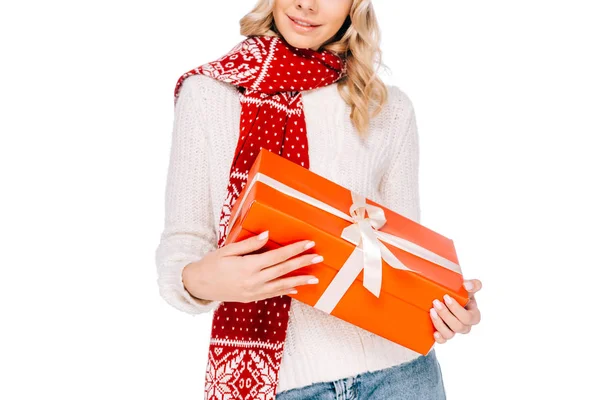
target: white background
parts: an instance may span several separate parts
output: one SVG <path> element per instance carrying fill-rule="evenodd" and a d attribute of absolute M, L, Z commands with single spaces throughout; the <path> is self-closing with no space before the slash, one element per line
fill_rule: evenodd
<path fill-rule="evenodd" d="M 0 399 L 165 399 L 202 398 L 211 314 L 192 317 L 170 307 L 158 295 L 154 257 L 163 223 L 163 200 L 172 125 L 174 84 L 181 73 L 220 56 L 240 41 L 238 22 L 254 1 L 103 1 L 23 1 L 1 6 L 0 33 L 2 38 L 0 144 L 0 247 Z M 384 61 L 393 73 L 383 78 L 401 87 L 414 102 L 420 135 L 422 224 L 454 239 L 466 277 L 482 279 L 485 288 L 477 295 L 483 319 L 470 333 L 437 347 L 449 400 L 486 399 L 597 398 L 598 318 L 597 284 L 600 198 L 598 194 L 600 112 L 600 27 L 595 1 L 374 1 L 383 32 Z"/>

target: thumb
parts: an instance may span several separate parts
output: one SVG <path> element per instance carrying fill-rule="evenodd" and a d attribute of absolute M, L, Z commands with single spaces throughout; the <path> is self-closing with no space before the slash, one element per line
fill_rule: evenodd
<path fill-rule="evenodd" d="M 480 280 L 476 279 L 473 279 L 469 280 L 464 280 L 464 281 L 463 285 L 468 292 L 472 294 L 476 293 L 477 292 L 482 289 L 482 284 Z"/>
<path fill-rule="evenodd" d="M 246 239 L 223 246 L 220 250 L 221 256 L 240 256 L 248 254 L 260 249 L 268 242 L 269 231 L 265 231 L 258 235 L 252 236 Z"/>

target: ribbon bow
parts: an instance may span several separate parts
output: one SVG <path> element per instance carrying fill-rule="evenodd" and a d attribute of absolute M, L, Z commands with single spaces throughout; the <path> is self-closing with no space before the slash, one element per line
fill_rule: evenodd
<path fill-rule="evenodd" d="M 385 212 L 382 208 L 366 203 L 366 198 L 356 193 L 351 192 L 353 203 L 350 208 L 350 215 L 354 223 L 345 228 L 342 232 L 342 238 L 354 244 L 362 253 L 364 273 L 363 286 L 377 297 L 379 297 L 382 283 L 382 259 L 386 261 L 389 265 L 397 269 L 407 270 L 417 272 L 405 266 L 401 261 L 397 259 L 381 241 L 386 239 L 385 234 L 378 230 L 386 224 Z"/>
<path fill-rule="evenodd" d="M 297 190 L 262 173 L 257 173 L 249 184 L 241 201 L 243 205 L 251 188 L 257 182 L 261 182 L 289 196 L 304 202 L 352 223 L 342 231 L 341 238 L 357 246 L 320 297 L 314 307 L 330 314 L 363 269 L 364 271 L 363 286 L 376 296 L 380 296 L 382 280 L 382 260 L 388 263 L 392 268 L 420 273 L 404 265 L 382 242 L 387 243 L 395 247 L 450 270 L 460 273 L 461 269 L 459 265 L 433 252 L 407 240 L 378 230 L 386 224 L 385 214 L 382 208 L 366 203 L 366 198 L 351 191 L 352 203 L 348 214 L 330 205 Z M 234 223 L 240 216 L 240 206 L 228 224 L 228 232 Z"/>

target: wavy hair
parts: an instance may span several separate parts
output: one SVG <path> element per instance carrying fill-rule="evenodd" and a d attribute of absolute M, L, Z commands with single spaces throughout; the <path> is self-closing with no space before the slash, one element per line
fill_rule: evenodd
<path fill-rule="evenodd" d="M 348 16 L 339 31 L 327 42 L 323 44 L 320 48 L 334 52 L 346 60 L 347 66 L 347 75 L 338 81 L 338 90 L 343 99 L 351 108 L 350 119 L 359 133 L 363 134 L 367 132 L 370 119 L 379 113 L 387 101 L 388 93 L 385 85 L 376 73 L 376 69 L 381 65 L 380 31 L 371 0 L 354 0 Z M 240 20 L 240 34 L 247 37 L 267 35 L 268 36 L 281 36 L 276 28 L 272 12 L 275 0 L 258 0 L 253 9 Z"/>

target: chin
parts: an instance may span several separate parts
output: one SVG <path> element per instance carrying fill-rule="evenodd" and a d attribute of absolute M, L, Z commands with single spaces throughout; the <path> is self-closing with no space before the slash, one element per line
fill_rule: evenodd
<path fill-rule="evenodd" d="M 291 34 L 286 35 L 282 34 L 285 41 L 289 44 L 294 47 L 306 49 L 311 48 L 317 48 L 320 46 L 320 42 L 317 40 L 302 36 L 301 35 Z"/>

